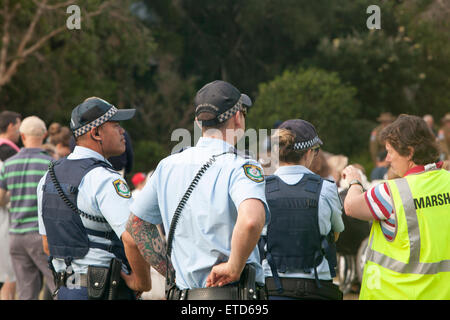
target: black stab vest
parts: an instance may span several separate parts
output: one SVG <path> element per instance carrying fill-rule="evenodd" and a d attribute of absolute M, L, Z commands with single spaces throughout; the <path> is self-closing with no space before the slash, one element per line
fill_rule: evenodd
<path fill-rule="evenodd" d="M 53 182 L 49 171 L 43 188 L 42 211 L 42 216 L 47 235 L 47 239 L 51 258 L 60 258 L 65 260 L 68 266 L 73 259 L 82 259 L 88 252 L 89 248 L 98 248 L 112 253 L 128 267 L 129 265 L 125 255 L 123 244 L 112 229 L 107 232 L 93 229 L 89 229 L 84 226 L 80 217 L 80 213 L 73 210 L 59 194 Z M 109 170 L 115 170 L 105 162 L 92 158 L 81 159 L 77 160 L 69 160 L 64 158 L 54 162 L 54 170 L 56 178 L 68 200 L 76 206 L 77 202 L 78 188 L 84 176 L 93 169 L 101 166 Z M 111 241 L 111 245 L 90 241 L 88 235 L 100 237 Z M 88 219 L 107 224 L 104 219 L 81 212 L 82 215 Z"/>
<path fill-rule="evenodd" d="M 326 236 L 320 234 L 318 214 L 318 206 L 323 180 L 320 176 L 313 174 L 305 174 L 301 180 L 295 185 L 288 185 L 275 175 L 266 178 L 266 198 L 271 214 L 271 220 L 267 229 L 267 236 L 262 238 L 260 242 L 260 251 L 266 243 L 267 247 L 265 256 L 271 268 L 274 279 L 280 292 L 282 292 L 281 282 L 279 280 L 278 272 L 300 272 L 309 273 L 314 270 L 316 281 L 318 278 L 316 269 L 320 264 L 325 256 L 328 260 L 331 276 L 335 277 L 336 257 L 336 252 L 333 232 Z"/>

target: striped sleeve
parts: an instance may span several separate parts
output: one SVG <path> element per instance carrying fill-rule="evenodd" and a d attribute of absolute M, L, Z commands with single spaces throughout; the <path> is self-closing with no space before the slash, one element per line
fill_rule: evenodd
<path fill-rule="evenodd" d="M 6 182 L 4 178 L 4 174 L 5 168 L 2 164 L 2 167 L 0 171 L 0 188 L 3 189 L 7 190 L 7 186 Z"/>
<path fill-rule="evenodd" d="M 369 189 L 365 194 L 365 199 L 369 207 L 372 214 L 376 220 L 389 220 L 393 212 L 393 205 L 389 190 L 386 183 L 381 183 Z"/>

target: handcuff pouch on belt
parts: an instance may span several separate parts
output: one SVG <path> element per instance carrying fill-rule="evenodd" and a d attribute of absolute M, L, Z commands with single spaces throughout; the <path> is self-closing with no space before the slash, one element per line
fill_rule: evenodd
<path fill-rule="evenodd" d="M 94 266 L 89 266 L 87 276 L 87 287 L 89 299 L 94 300 L 116 300 L 119 295 L 119 286 L 121 279 L 120 273 L 121 271 L 122 263 L 119 259 L 113 258 L 109 268 Z"/>
<path fill-rule="evenodd" d="M 87 276 L 87 287 L 89 299 L 96 300 L 105 300 L 107 289 L 109 284 L 108 282 L 109 278 L 110 270 L 109 268 L 94 266 L 89 266 Z"/>

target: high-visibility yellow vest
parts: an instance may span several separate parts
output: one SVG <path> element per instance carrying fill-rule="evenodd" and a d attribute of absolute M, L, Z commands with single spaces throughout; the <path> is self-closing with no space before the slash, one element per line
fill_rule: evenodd
<path fill-rule="evenodd" d="M 403 178 L 387 181 L 396 217 L 396 234 L 392 241 L 387 240 L 381 229 L 379 221 L 374 221 L 370 235 L 360 295 L 360 299 L 381 299 L 385 300 L 416 299 L 450 299 L 450 173 L 445 170 L 431 170 L 416 174 L 407 175 Z"/>

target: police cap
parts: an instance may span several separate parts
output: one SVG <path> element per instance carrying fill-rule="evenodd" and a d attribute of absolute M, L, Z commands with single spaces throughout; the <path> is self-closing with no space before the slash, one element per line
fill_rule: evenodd
<path fill-rule="evenodd" d="M 73 109 L 71 117 L 70 127 L 75 137 L 76 138 L 86 133 L 92 129 L 100 126 L 107 121 L 122 121 L 131 119 L 135 115 L 136 109 L 119 109 L 106 101 L 96 97 L 86 99 L 83 103 L 82 103 Z"/>
<path fill-rule="evenodd" d="M 291 131 L 295 135 L 295 139 L 294 150 L 306 150 L 311 148 L 317 145 L 321 145 L 323 144 L 322 140 L 318 136 L 317 131 L 313 125 L 307 121 L 300 119 L 292 119 L 284 122 L 277 128 L 282 129 L 286 129 Z"/>
<path fill-rule="evenodd" d="M 207 112 L 215 115 L 215 118 L 205 121 L 203 119 L 202 124 L 206 126 L 213 126 L 224 122 L 233 116 L 238 111 L 242 110 L 243 107 L 248 108 L 252 106 L 252 102 L 248 95 L 242 93 L 235 87 L 229 83 L 221 80 L 217 80 L 207 84 L 198 91 L 194 101 L 196 109 L 194 114 L 197 116 L 203 112 Z"/>

